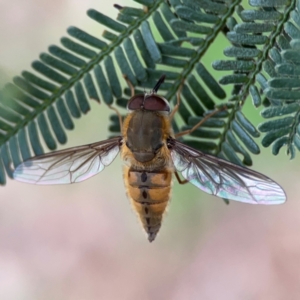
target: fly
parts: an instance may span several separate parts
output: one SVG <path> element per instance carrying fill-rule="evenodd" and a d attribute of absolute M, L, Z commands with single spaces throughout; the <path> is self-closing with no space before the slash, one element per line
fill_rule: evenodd
<path fill-rule="evenodd" d="M 178 96 L 177 104 L 171 113 L 170 105 L 167 100 L 156 93 L 166 77 L 163 75 L 150 93 L 133 95 L 129 101 L 127 106 L 129 113 L 121 124 L 121 136 L 90 144 L 53 152 L 31 158 L 18 166 L 14 172 L 14 178 L 24 182 L 44 185 L 77 183 L 85 180 L 99 173 L 115 159 L 119 152 L 124 163 L 123 174 L 127 194 L 134 209 L 137 213 L 150 242 L 154 240 L 161 226 L 164 213 L 170 199 L 172 180 L 174 174 L 180 183 L 189 182 L 205 192 L 223 198 L 253 204 L 280 204 L 286 201 L 286 194 L 279 185 L 267 176 L 194 149 L 177 140 L 177 137 L 189 134 L 197 128 L 213 114 L 208 115 L 191 129 L 174 135 L 171 125 L 171 121 L 180 104 L 180 100 Z M 177 172 L 181 173 L 185 180 L 180 180 Z"/>

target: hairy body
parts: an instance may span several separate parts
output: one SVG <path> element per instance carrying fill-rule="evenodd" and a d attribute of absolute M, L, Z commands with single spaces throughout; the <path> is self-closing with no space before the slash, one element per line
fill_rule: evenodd
<path fill-rule="evenodd" d="M 142 110 L 137 110 L 130 113 L 124 121 L 123 128 L 123 136 L 126 137 L 121 149 L 121 156 L 125 162 L 124 171 L 124 180 L 127 194 L 135 211 L 137 212 L 143 227 L 147 233 L 149 241 L 154 240 L 160 228 L 163 215 L 170 199 L 171 186 L 172 182 L 172 175 L 174 172 L 174 167 L 167 144 L 167 138 L 173 135 L 170 124 L 169 118 L 165 113 Z"/>

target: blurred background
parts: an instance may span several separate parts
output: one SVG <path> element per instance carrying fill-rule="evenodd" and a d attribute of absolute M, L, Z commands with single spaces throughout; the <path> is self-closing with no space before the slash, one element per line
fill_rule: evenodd
<path fill-rule="evenodd" d="M 232 201 L 228 207 L 220 199 L 206 195 L 191 185 L 178 186 L 175 182 L 171 202 L 160 232 L 154 243 L 149 243 L 126 197 L 122 179 L 121 162 L 119 158 L 104 172 L 80 184 L 65 186 L 34 186 L 8 180 L 7 186 L 0 188 L 0 299 L 12 300 L 21 299 L 63 299 L 68 300 L 93 299 L 176 299 L 228 299 L 232 300 L 273 299 L 300 299 L 300 293 L 300 185 L 299 156 L 292 161 L 283 153 L 276 157 L 272 156 L 270 149 L 262 149 L 262 155 L 254 158 L 254 169 L 271 177 L 282 185 L 288 195 L 288 202 L 280 206 L 253 206 Z M 104 29 L 86 16 L 86 9 L 94 8 L 115 18 L 117 14 L 112 2 L 107 0 L 64 1 L 28 0 L 0 1 L 0 86 L 25 69 L 29 70 L 32 61 L 51 44 L 57 44 L 69 25 L 75 25 L 94 35 L 100 35 Z M 75 122 L 76 129 L 68 134 L 67 147 L 94 142 L 106 138 L 108 134 L 108 108 L 91 101 L 92 108 L 88 115 Z M 259 123 L 258 112 L 249 106 L 244 112 L 246 116 Z M 132 1 L 117 0 L 120 5 L 139 6 Z M 218 54 L 209 53 L 217 58 Z"/>

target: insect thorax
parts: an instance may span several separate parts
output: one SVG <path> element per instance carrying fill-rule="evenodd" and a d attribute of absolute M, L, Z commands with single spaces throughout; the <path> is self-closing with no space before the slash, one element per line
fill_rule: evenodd
<path fill-rule="evenodd" d="M 144 110 L 136 110 L 128 115 L 123 124 L 123 130 L 124 142 L 122 148 L 122 158 L 131 165 L 133 165 L 137 168 L 142 169 L 159 169 L 167 167 L 170 167 L 170 154 L 166 142 L 167 138 L 172 134 L 169 119 L 167 114 L 159 112 L 155 112 Z"/>

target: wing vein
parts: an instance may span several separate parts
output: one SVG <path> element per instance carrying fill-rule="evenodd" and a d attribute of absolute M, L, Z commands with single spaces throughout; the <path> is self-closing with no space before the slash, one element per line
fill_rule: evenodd
<path fill-rule="evenodd" d="M 210 194 L 223 198 L 253 204 L 279 204 L 286 201 L 286 196 L 284 191 L 276 182 L 264 175 L 254 171 L 234 164 L 211 155 L 205 154 L 190 147 L 170 137 L 168 143 L 173 161 L 175 167 L 177 171 L 181 172 L 183 177 L 200 189 Z"/>

